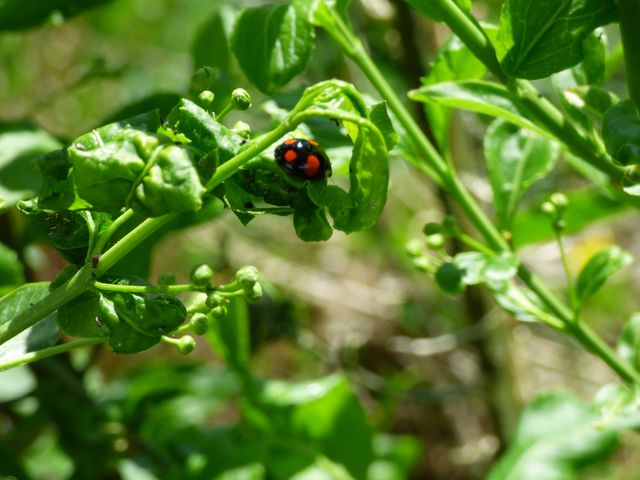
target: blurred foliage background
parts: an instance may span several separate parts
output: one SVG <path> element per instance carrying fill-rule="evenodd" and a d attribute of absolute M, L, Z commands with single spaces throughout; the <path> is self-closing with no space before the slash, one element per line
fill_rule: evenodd
<path fill-rule="evenodd" d="M 369 479 L 419 478 L 459 480 L 480 479 L 511 440 L 522 407 L 539 394 L 553 390 L 570 391 L 588 402 L 613 376 L 602 363 L 543 325 L 517 323 L 492 305 L 480 290 L 470 289 L 462 298 L 441 293 L 432 280 L 415 271 L 404 251 L 407 241 L 420 236 L 423 225 L 456 211 L 427 179 L 398 158 L 393 158 L 390 196 L 382 220 L 373 230 L 349 236 L 336 233 L 327 243 L 307 244 L 297 239 L 288 219 L 260 216 L 244 228 L 230 212 L 211 222 L 165 236 L 152 250 L 151 277 L 170 270 L 185 279 L 192 265 L 202 262 L 214 265 L 222 279 L 244 264 L 256 264 L 268 283 L 267 298 L 249 308 L 254 370 L 262 378 L 303 381 L 342 371 L 365 409 L 368 423 L 377 433 L 373 448 L 380 461 Z M 208 459 L 196 452 L 199 445 L 221 464 L 235 453 L 219 431 L 232 430 L 241 410 L 238 382 L 222 363 L 204 347 L 184 359 L 166 346 L 138 355 L 120 358 L 107 351 L 78 352 L 0 375 L 0 471 L 11 466 L 22 473 L 21 479 L 111 478 L 146 479 L 145 459 L 169 463 L 177 458 L 195 471 Z M 229 116 L 252 124 L 255 132 L 269 123 L 260 106 L 266 99 L 243 78 L 227 48 L 221 31 L 230 27 L 234 8 L 267 3 L 245 0 L 113 0 L 70 18 L 55 13 L 43 24 L 15 31 L 10 17 L 2 19 L 0 37 L 0 121 L 7 126 L 22 122 L 33 123 L 63 142 L 112 119 L 154 107 L 169 108 L 178 96 L 189 96 L 193 71 L 206 64 L 216 68 L 216 100 L 223 103 L 233 87 L 245 87 L 253 96 L 254 109 Z M 380 67 L 400 93 L 418 85 L 437 49 L 450 36 L 446 28 L 414 15 L 400 0 L 359 0 L 351 6 L 354 22 Z M 487 122 L 473 115 L 455 114 L 451 145 L 467 185 L 489 210 L 491 201 L 480 147 Z M 608 339 L 618 338 L 622 318 L 632 314 L 639 284 L 637 272 L 629 271 L 608 284 L 584 316 Z M 637 255 L 637 230 L 625 210 L 611 208 L 615 221 L 597 223 L 567 239 L 570 261 L 575 271 L 601 246 L 615 242 Z M 1 241 L 18 249 L 27 266 L 26 280 L 51 280 L 64 263 L 53 251 L 36 240 L 12 209 L 1 216 Z M 369 85 L 321 32 L 311 66 L 275 99 L 285 106 L 308 84 L 333 77 L 349 80 L 376 97 Z M 563 288 L 563 272 L 555 243 L 536 242 L 523 250 L 526 261 L 556 288 Z M 587 471 L 582 478 L 634 479 L 638 439 L 629 435 L 611 463 Z M 535 210 L 552 190 L 581 190 L 582 180 L 560 162 L 552 174 L 525 195 L 525 205 Z M 484 21 L 497 21 L 499 1 L 476 1 L 473 8 Z M 326 147 L 339 147 L 335 129 L 318 124 L 318 137 Z M 410 106 L 428 131 L 419 104 Z M 624 89 L 620 76 L 612 77 L 613 88 Z M 234 478 L 262 478 L 247 471 Z"/>

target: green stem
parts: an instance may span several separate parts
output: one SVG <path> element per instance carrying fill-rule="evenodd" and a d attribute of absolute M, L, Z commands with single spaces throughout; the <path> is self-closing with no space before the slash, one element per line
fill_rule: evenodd
<path fill-rule="evenodd" d="M 100 290 L 113 292 L 134 293 L 169 293 L 173 294 L 196 291 L 201 291 L 201 289 L 193 285 L 189 284 L 177 285 L 159 286 L 147 285 L 149 286 L 135 285 L 124 285 L 112 284 L 96 281 L 92 285 Z"/>
<path fill-rule="evenodd" d="M 569 325 L 569 331 L 571 331 L 576 339 L 592 353 L 599 357 L 613 369 L 621 378 L 630 383 L 640 384 L 640 373 L 627 363 L 621 360 L 609 346 L 588 326 L 580 322 L 576 322 Z"/>
<path fill-rule="evenodd" d="M 640 1 L 636 0 L 618 0 L 619 20 L 620 24 L 621 38 L 624 49 L 624 54 L 626 70 L 626 75 L 629 93 L 631 99 L 640 109 L 640 28 L 638 28 L 638 20 L 640 17 Z"/>
<path fill-rule="evenodd" d="M 39 321 L 85 291 L 91 283 L 92 277 L 92 269 L 91 265 L 84 265 L 70 280 L 51 292 L 44 298 L 19 314 L 9 322 L 0 325 L 0 345 L 17 335 L 21 332 L 34 325 Z"/>
<path fill-rule="evenodd" d="M 558 230 L 554 228 L 556 239 L 558 246 L 560 254 L 562 264 L 565 271 L 568 292 L 571 305 L 574 310 L 574 317 L 576 316 L 575 312 L 576 300 L 574 284 L 573 280 L 573 276 L 570 269 L 568 259 L 566 252 L 564 241 L 562 235 Z"/>
<path fill-rule="evenodd" d="M 0 362 L 0 371 L 27 364 L 55 355 L 76 349 L 99 344 L 108 341 L 108 337 L 97 337 L 93 338 L 86 338 L 75 341 L 65 343 L 14 357 L 9 360 Z"/>
<path fill-rule="evenodd" d="M 218 185 L 238 171 L 243 165 L 274 143 L 293 128 L 293 122 L 289 120 L 283 122 L 273 130 L 255 139 L 243 149 L 234 157 L 218 167 L 214 175 L 207 183 L 205 187 L 210 192 Z"/>
<path fill-rule="evenodd" d="M 460 39 L 479 60 L 482 61 L 491 73 L 503 83 L 506 83 L 507 77 L 502 70 L 492 43 L 474 17 L 469 15 L 461 9 L 455 1 L 451 0 L 423 0 L 429 3 L 431 7 L 436 9 L 445 23 Z"/>
<path fill-rule="evenodd" d="M 135 216 L 135 212 L 132 209 L 128 209 L 116 218 L 108 228 L 100 237 L 96 245 L 91 251 L 93 256 L 95 254 L 101 253 L 107 243 L 122 225 L 131 219 Z"/>

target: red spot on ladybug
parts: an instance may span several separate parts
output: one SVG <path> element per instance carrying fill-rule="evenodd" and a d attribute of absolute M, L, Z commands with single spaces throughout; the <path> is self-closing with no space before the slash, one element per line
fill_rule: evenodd
<path fill-rule="evenodd" d="M 286 140 L 275 149 L 275 159 L 279 166 L 288 174 L 302 180 L 321 180 L 331 176 L 331 164 L 326 154 L 316 141 L 304 139 L 297 138 Z"/>
<path fill-rule="evenodd" d="M 309 155 L 307 158 L 307 163 L 305 169 L 305 173 L 308 178 L 314 178 L 317 173 L 320 169 L 320 161 L 318 157 L 314 155 Z"/>
<path fill-rule="evenodd" d="M 295 161 L 298 156 L 294 149 L 290 149 L 285 152 L 284 157 L 287 162 L 291 162 Z"/>

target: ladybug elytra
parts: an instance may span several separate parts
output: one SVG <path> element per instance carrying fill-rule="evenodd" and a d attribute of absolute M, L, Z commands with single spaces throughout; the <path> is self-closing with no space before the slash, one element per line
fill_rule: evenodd
<path fill-rule="evenodd" d="M 287 173 L 297 178 L 304 180 L 320 180 L 331 176 L 331 164 L 326 154 L 316 141 L 297 138 L 292 138 L 286 140 L 275 149 L 275 159 L 279 166 Z"/>

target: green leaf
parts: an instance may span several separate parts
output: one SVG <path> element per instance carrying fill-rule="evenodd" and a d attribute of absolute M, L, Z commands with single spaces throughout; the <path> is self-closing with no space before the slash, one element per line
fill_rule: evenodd
<path fill-rule="evenodd" d="M 422 85 L 427 86 L 454 80 L 460 80 L 479 79 L 485 76 L 487 69 L 483 63 L 475 57 L 457 36 L 451 36 L 449 40 L 441 47 L 435 59 L 428 67 L 428 74 L 421 79 Z M 451 108 L 430 101 L 424 104 L 425 112 L 428 118 L 431 129 L 438 145 L 443 152 L 449 151 L 449 132 L 451 117 Z M 483 28 L 490 37 L 495 37 L 495 28 Z"/>
<path fill-rule="evenodd" d="M 99 318 L 109 329 L 109 343 L 115 353 L 129 354 L 145 350 L 158 343 L 162 335 L 167 335 L 183 323 L 187 315 L 186 309 L 179 299 L 171 295 L 156 293 L 148 293 L 102 292 L 99 298 Z M 114 282 L 117 285 L 144 285 L 145 282 L 137 278 L 121 278 Z M 87 299 L 87 303 L 76 305 L 77 309 L 74 313 L 81 313 L 94 314 L 91 299 Z M 87 327 L 86 322 L 84 326 L 74 325 L 77 329 L 76 333 L 83 333 Z M 90 320 L 86 317 L 85 322 Z"/>
<path fill-rule="evenodd" d="M 24 354 L 37 351 L 54 345 L 59 337 L 59 331 L 53 315 L 49 315 L 0 346 L 0 360 L 7 361 Z M 0 298 L 0 326 L 10 323 L 16 316 L 29 308 L 34 304 L 46 297 L 49 291 L 49 282 L 28 283 Z"/>
<path fill-rule="evenodd" d="M 389 152 L 398 142 L 398 135 L 395 130 L 387 111 L 386 102 L 383 101 L 375 104 L 369 107 L 368 115 L 370 120 L 374 123 L 384 138 L 386 148 Z"/>
<path fill-rule="evenodd" d="M 518 207 L 521 196 L 531 184 L 545 176 L 554 166 L 559 150 L 557 144 L 530 131 L 520 129 L 516 126 L 501 120 L 496 120 L 490 126 L 484 139 L 484 150 L 491 187 L 493 191 L 494 204 L 501 228 L 509 229 Z"/>
<path fill-rule="evenodd" d="M 598 429 L 612 431 L 622 431 L 632 429 L 637 430 L 640 426 L 640 387 L 637 385 L 628 386 L 619 384 L 608 384 L 601 388 L 596 395 L 594 402 L 594 407 L 600 412 L 600 418 L 594 421 L 593 426 Z"/>
<path fill-rule="evenodd" d="M 19 260 L 17 253 L 2 243 L 0 243 L 0 295 L 1 295 L 25 282 L 23 271 L 23 267 Z"/>
<path fill-rule="evenodd" d="M 314 44 L 315 32 L 308 20 L 307 6 L 304 1 L 294 0 L 291 4 L 279 5 L 265 5 L 244 10 L 237 19 L 231 41 L 231 48 L 243 71 L 249 80 L 264 93 L 271 94 L 286 84 L 294 77 L 304 71 L 310 59 Z"/>
<path fill-rule="evenodd" d="M 496 48 L 503 70 L 507 75 L 520 78 L 534 79 L 543 78 L 577 64 L 583 59 L 584 53 L 582 40 L 597 27 L 608 24 L 616 19 L 617 11 L 614 1 L 608 0 L 542 0 L 534 2 L 527 0 L 508 0 L 503 4 L 499 27 Z"/>
<path fill-rule="evenodd" d="M 202 198 L 206 192 L 201 183 L 196 166 L 198 159 L 196 151 L 185 146 L 178 146 L 168 145 L 155 154 L 154 161 L 135 191 L 135 201 L 132 205 L 135 211 L 147 211 L 149 216 L 158 216 L 170 212 L 193 212 L 199 210 L 202 206 L 203 202 Z"/>
<path fill-rule="evenodd" d="M 303 442 L 306 448 L 311 451 L 315 450 L 332 461 L 345 467 L 351 476 L 357 479 L 366 478 L 366 471 L 372 459 L 372 432 L 362 408 L 345 378 L 338 373 L 318 380 L 295 383 L 276 381 L 266 382 L 260 395 L 260 400 L 276 430 L 275 434 L 282 438 L 287 438 L 292 444 Z M 294 471 L 289 475 L 280 478 L 293 478 Z"/>
<path fill-rule="evenodd" d="M 85 10 L 108 3 L 111 0 L 4 0 L 0 5 L 0 30 L 22 30 L 34 27 L 46 21 L 56 15 L 69 18 L 80 13 Z"/>
<path fill-rule="evenodd" d="M 213 348 L 223 359 L 228 365 L 241 375 L 247 375 L 250 371 L 251 351 L 248 308 L 246 302 L 240 299 L 234 299 L 226 304 L 227 310 L 227 315 L 221 318 L 211 320 L 207 334 L 207 340 Z"/>
<path fill-rule="evenodd" d="M 408 4 L 421 14 L 430 18 L 434 21 L 439 22 L 444 21 L 445 16 L 441 10 L 439 3 L 428 0 L 406 0 Z M 467 14 L 471 16 L 471 0 L 454 0 L 458 7 Z"/>
<path fill-rule="evenodd" d="M 568 205 L 563 215 L 566 225 L 565 233 L 570 234 L 578 232 L 597 221 L 623 212 L 630 207 L 618 198 L 606 195 L 595 189 L 584 189 L 572 191 L 562 191 L 569 198 Z M 541 211 L 540 206 L 543 200 L 531 203 L 535 206 L 526 210 L 519 211 L 516 216 L 511 229 L 513 244 L 517 249 L 529 244 L 551 240 L 554 238 L 555 234 L 548 216 Z"/>
<path fill-rule="evenodd" d="M 14 205 L 19 201 L 34 197 L 40 188 L 42 181 L 37 170 L 34 166 L 33 160 L 46 153 L 61 148 L 60 142 L 45 132 L 25 124 L 8 124 L 0 126 L 0 196 L 4 201 L 3 209 Z"/>
<path fill-rule="evenodd" d="M 618 341 L 617 352 L 621 359 L 627 362 L 637 369 L 640 369 L 640 314 L 636 313 L 625 323 L 623 330 Z"/>
<path fill-rule="evenodd" d="M 327 219 L 324 208 L 319 207 L 309 200 L 308 197 L 302 197 L 295 205 L 293 222 L 296 233 L 299 238 L 305 241 L 321 241 L 328 240 L 332 234 L 332 229 Z"/>
<path fill-rule="evenodd" d="M 109 336 L 109 331 L 105 324 L 100 320 L 100 295 L 93 292 L 85 292 L 57 310 L 56 319 L 59 326 L 65 334 L 72 336 L 83 338 L 88 338 L 105 336 Z"/>
<path fill-rule="evenodd" d="M 576 282 L 576 300 L 579 306 L 596 293 L 606 281 L 618 271 L 632 263 L 633 257 L 628 253 L 616 246 L 611 246 L 605 248 L 592 256 L 584 266 L 578 276 Z"/>
<path fill-rule="evenodd" d="M 464 80 L 462 81 L 449 81 L 422 87 L 409 92 L 410 99 L 424 103 L 429 102 L 450 107 L 467 110 L 494 117 L 501 118 L 518 126 L 544 134 L 540 129 L 530 122 L 516 98 L 504 87 L 496 83 L 479 80 Z"/>
<path fill-rule="evenodd" d="M 584 71 L 586 83 L 590 85 L 602 85 L 605 80 L 605 75 L 607 59 L 607 38 L 603 28 L 599 28 L 585 37 L 582 42 L 583 51 L 584 57 L 582 61 L 582 67 Z"/>
<path fill-rule="evenodd" d="M 584 114 L 587 114 L 599 122 L 602 122 L 607 111 L 614 105 L 620 102 L 619 98 L 614 94 L 598 87 L 590 86 L 577 86 L 561 91 L 566 106 L 568 105 Z"/>
<path fill-rule="evenodd" d="M 602 460 L 610 454 L 616 445 L 616 432 L 609 430 L 596 430 L 592 424 L 596 417 L 590 408 L 567 394 L 553 393 L 540 396 L 527 406 L 521 417 L 514 437 L 508 449 L 490 471 L 487 480 L 576 480 L 582 468 Z"/>
<path fill-rule="evenodd" d="M 40 237 L 55 248 L 66 259 L 73 264 L 83 264 L 86 256 L 92 237 L 97 236 L 111 224 L 112 220 L 111 215 L 101 212 L 51 211 L 37 208 L 34 201 L 27 201 L 18 203 L 18 208 L 22 214 L 26 216 L 29 223 Z M 90 232 L 88 221 L 90 214 L 94 232 Z"/>
<path fill-rule="evenodd" d="M 346 192 L 337 186 L 328 186 L 326 181 L 309 182 L 307 189 L 310 198 L 316 205 L 327 208 L 333 219 L 333 228 L 349 233 L 371 227 L 379 219 L 386 201 L 389 176 L 389 156 L 384 138 L 377 126 L 368 117 L 368 111 L 360 93 L 350 84 L 336 80 L 329 80 L 315 85 L 306 89 L 296 108 L 307 108 L 308 114 L 320 113 L 325 116 L 339 118 L 354 143 L 349 168 L 350 190 Z"/>
<path fill-rule="evenodd" d="M 213 119 L 207 111 L 187 99 L 182 99 L 172 110 L 167 119 L 169 126 L 189 139 L 190 145 L 208 156 L 214 154 L 217 164 L 221 164 L 233 157 L 237 153 L 244 141 L 241 137 L 232 132 L 223 125 Z"/>
<path fill-rule="evenodd" d="M 602 137 L 608 153 L 619 163 L 623 165 L 640 163 L 640 113 L 632 100 L 626 100 L 619 103 L 606 112 L 602 125 Z"/>

